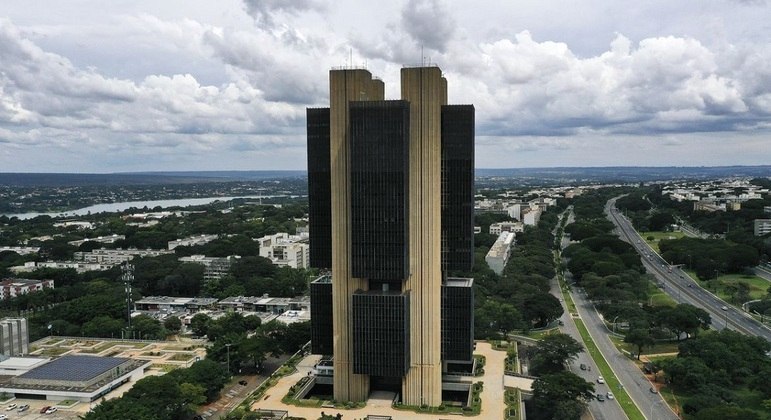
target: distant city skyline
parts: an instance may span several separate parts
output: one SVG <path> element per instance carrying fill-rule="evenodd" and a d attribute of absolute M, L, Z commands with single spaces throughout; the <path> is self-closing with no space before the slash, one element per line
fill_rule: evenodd
<path fill-rule="evenodd" d="M 584 0 L 568 4 L 555 1 L 524 2 L 413 0 L 366 5 L 350 0 L 265 0 L 96 2 L 38 2 L 6 0 L 0 21 L 0 172 L 79 172 L 102 173 L 148 171 L 247 170 L 306 169 L 305 108 L 324 104 L 329 93 L 328 68 L 343 66 L 365 67 L 385 77 L 386 99 L 399 98 L 395 76 L 402 65 L 437 63 L 449 81 L 449 102 L 476 105 L 476 168 L 759 165 L 771 163 L 771 33 L 767 21 L 771 8 L 767 0 L 713 0 L 694 4 L 657 0 L 645 2 Z"/>

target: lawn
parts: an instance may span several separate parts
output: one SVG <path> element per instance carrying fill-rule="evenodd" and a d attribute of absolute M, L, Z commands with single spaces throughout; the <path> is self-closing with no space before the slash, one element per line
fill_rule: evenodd
<path fill-rule="evenodd" d="M 700 284 L 706 289 L 714 293 L 719 297 L 727 302 L 731 302 L 731 296 L 726 292 L 726 287 L 741 282 L 747 283 L 750 288 L 749 295 L 751 299 L 759 299 L 767 295 L 769 287 L 771 287 L 771 282 L 755 275 L 733 274 L 720 275 L 716 281 L 714 278 L 705 280 L 700 280 Z M 699 279 L 692 270 L 686 270 L 693 279 Z"/>
<path fill-rule="evenodd" d="M 653 346 L 643 348 L 642 356 L 649 354 L 676 353 L 679 351 L 678 346 L 680 343 L 673 341 L 656 342 Z M 628 353 L 636 353 L 638 348 L 634 345 L 629 343 L 625 343 L 621 337 L 610 336 L 610 339 L 617 348 Z"/>
<path fill-rule="evenodd" d="M 661 240 L 678 239 L 684 237 L 685 235 L 684 233 L 679 231 L 671 232 L 651 231 L 653 232 L 638 232 L 646 242 L 649 245 L 657 252 L 659 252 L 659 248 L 658 245 Z M 653 237 L 653 240 L 649 240 L 648 237 Z"/>

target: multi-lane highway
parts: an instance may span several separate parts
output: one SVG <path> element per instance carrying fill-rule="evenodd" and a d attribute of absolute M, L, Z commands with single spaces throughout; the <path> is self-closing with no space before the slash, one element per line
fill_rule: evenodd
<path fill-rule="evenodd" d="M 744 312 L 730 305 L 708 291 L 704 289 L 685 272 L 678 267 L 672 266 L 650 247 L 633 228 L 631 222 L 619 212 L 615 206 L 616 198 L 608 201 L 605 209 L 609 219 L 614 223 L 617 228 L 620 238 L 630 243 L 641 254 L 643 263 L 646 268 L 656 279 L 663 291 L 677 301 L 683 303 L 688 303 L 706 310 L 710 314 L 712 321 L 712 326 L 717 329 L 728 328 L 750 335 L 762 337 L 771 343 L 771 330 Z"/>
<path fill-rule="evenodd" d="M 650 392 L 652 385 L 633 361 L 619 351 L 611 341 L 607 333 L 607 328 L 591 302 L 581 292 L 569 291 L 575 304 L 577 313 L 584 324 L 603 357 L 607 361 L 614 373 L 645 418 L 652 420 L 678 419 L 677 416 L 666 403 L 660 394 Z M 606 394 L 609 390 L 617 394 L 620 389 L 611 389 L 605 384 L 597 384 L 596 380 L 600 374 L 596 365 L 588 353 L 581 353 L 575 361 L 571 362 L 571 370 L 586 380 L 595 383 L 597 393 Z M 616 400 L 607 400 L 603 402 L 595 400 L 589 403 L 589 410 L 594 420 L 615 419 L 622 419 L 627 417 Z M 582 339 L 579 333 L 565 302 L 562 302 L 565 313 L 562 318 L 563 324 L 560 328 L 561 332 L 568 334 L 581 343 Z M 553 278 L 551 293 L 559 297 L 561 296 L 557 281 Z M 564 249 L 570 242 L 564 236 L 560 247 Z M 568 209 L 568 224 L 573 221 L 572 209 Z M 566 281 L 570 283 L 570 273 L 565 271 Z M 581 364 L 586 366 L 586 370 L 579 369 Z"/>

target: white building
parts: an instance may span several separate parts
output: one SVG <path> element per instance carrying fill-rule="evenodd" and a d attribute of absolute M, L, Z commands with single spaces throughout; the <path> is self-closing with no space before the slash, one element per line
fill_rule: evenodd
<path fill-rule="evenodd" d="M 490 225 L 489 230 L 489 234 L 495 235 L 499 235 L 503 232 L 523 232 L 524 228 L 523 223 L 519 222 L 498 222 Z"/>
<path fill-rule="evenodd" d="M 487 254 L 485 260 L 490 268 L 499 275 L 501 274 L 509 258 L 512 245 L 514 241 L 515 235 L 513 232 L 502 232 Z"/>
<path fill-rule="evenodd" d="M 5 318 L 0 321 L 0 354 L 11 357 L 25 355 L 29 353 L 29 333 L 26 318 Z"/>
<path fill-rule="evenodd" d="M 91 263 L 68 261 L 59 261 L 37 262 L 27 262 L 21 266 L 10 267 L 9 270 L 16 274 L 35 271 L 39 268 L 72 269 L 76 270 L 77 273 L 82 273 L 90 271 L 99 271 L 108 270 L 114 266 L 111 264 Z"/>
<path fill-rule="evenodd" d="M 101 236 L 94 238 L 86 238 L 81 240 L 69 241 L 68 244 L 78 247 L 86 242 L 94 242 L 108 244 L 114 243 L 119 240 L 125 240 L 125 235 L 120 235 L 114 234 L 112 235 L 103 237 Z"/>
<path fill-rule="evenodd" d="M 36 291 L 40 291 L 46 288 L 54 288 L 54 280 L 49 279 L 45 280 L 22 279 L 18 278 L 7 278 L 0 281 L 0 299 L 6 299 L 11 298 Z"/>
<path fill-rule="evenodd" d="M 754 222 L 754 236 L 763 236 L 767 234 L 771 233 L 771 219 L 755 219 Z"/>
<path fill-rule="evenodd" d="M 0 252 L 7 251 L 14 252 L 20 255 L 25 255 L 34 254 L 38 253 L 40 247 L 12 246 L 0 246 Z"/>
<path fill-rule="evenodd" d="M 193 255 L 185 257 L 180 257 L 178 260 L 182 262 L 196 263 L 204 266 L 204 280 L 206 281 L 220 279 L 227 274 L 233 262 L 241 258 L 239 256 L 217 257 L 207 257 L 204 255 Z"/>
<path fill-rule="evenodd" d="M 259 255 L 270 260 L 274 265 L 281 266 L 286 266 L 294 268 L 310 268 L 310 260 L 309 245 L 301 237 L 295 236 L 291 236 L 286 233 L 276 233 L 278 234 L 265 236 L 256 240 L 259 244 L 260 249 Z"/>
<path fill-rule="evenodd" d="M 134 248 L 130 249 L 103 249 L 93 250 L 90 252 L 74 252 L 74 260 L 89 263 L 94 263 L 110 265 L 117 265 L 130 260 L 136 257 L 154 257 L 166 254 L 172 254 L 172 251 L 146 249 L 148 250 L 139 250 Z"/>
<path fill-rule="evenodd" d="M 178 239 L 173 241 L 168 241 L 168 250 L 172 250 L 179 246 L 189 246 L 202 245 L 212 241 L 218 238 L 218 235 L 199 235 L 182 239 Z"/>
<path fill-rule="evenodd" d="M 522 211 L 522 221 L 524 225 L 535 226 L 538 224 L 542 211 L 540 208 L 536 209 L 530 208 Z"/>

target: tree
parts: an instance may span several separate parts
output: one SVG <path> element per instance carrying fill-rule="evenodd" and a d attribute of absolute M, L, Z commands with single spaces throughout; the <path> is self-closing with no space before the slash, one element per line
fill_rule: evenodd
<path fill-rule="evenodd" d="M 640 360 L 640 356 L 644 347 L 652 346 L 655 342 L 653 338 L 650 334 L 650 331 L 646 328 L 633 328 L 628 332 L 624 338 L 624 342 L 634 344 L 637 348 L 637 359 Z"/>
<path fill-rule="evenodd" d="M 506 337 L 509 331 L 515 328 L 521 324 L 521 318 L 520 313 L 516 310 L 514 306 L 506 303 L 501 303 L 494 299 L 487 299 L 482 306 L 476 311 L 475 318 L 475 324 L 480 327 L 480 332 L 487 331 L 491 334 L 494 332 L 500 333 L 502 337 Z"/>
<path fill-rule="evenodd" d="M 137 337 L 141 339 L 165 339 L 166 334 L 166 330 L 164 329 L 159 321 L 145 314 L 132 318 L 132 328 L 136 333 Z"/>
<path fill-rule="evenodd" d="M 182 322 L 178 317 L 174 316 L 168 316 L 164 321 L 164 328 L 173 333 L 179 333 L 182 327 Z"/>
<path fill-rule="evenodd" d="M 192 331 L 195 336 L 201 337 L 206 336 L 210 325 L 212 321 L 211 317 L 203 313 L 198 313 L 191 318 L 190 322 L 190 326 Z"/>
<path fill-rule="evenodd" d="M 529 296 L 525 299 L 522 311 L 524 318 L 540 327 L 546 326 L 550 322 L 559 318 L 564 312 L 560 303 L 556 297 L 549 293 L 537 293 Z"/>
<path fill-rule="evenodd" d="M 541 374 L 545 374 L 558 372 L 564 369 L 565 364 L 570 360 L 576 359 L 579 353 L 583 352 L 583 346 L 567 334 L 558 333 L 547 335 L 536 344 L 534 351 L 534 355 L 531 359 L 531 369 L 536 375 Z"/>
<path fill-rule="evenodd" d="M 594 396 L 594 384 L 588 382 L 570 372 L 561 371 L 557 373 L 543 375 L 533 382 L 533 403 L 538 410 L 537 419 L 578 419 L 578 417 L 560 417 L 565 415 L 578 416 L 583 412 L 587 404 Z M 527 417 L 530 418 L 530 412 Z"/>
<path fill-rule="evenodd" d="M 89 337 L 119 337 L 124 326 L 124 320 L 117 320 L 109 316 L 99 316 L 85 323 L 81 330 L 83 335 Z"/>

